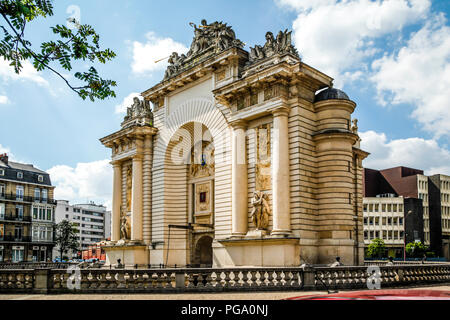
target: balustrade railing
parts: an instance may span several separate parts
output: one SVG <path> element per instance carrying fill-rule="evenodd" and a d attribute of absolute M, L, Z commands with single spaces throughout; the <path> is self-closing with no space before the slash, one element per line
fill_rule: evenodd
<path fill-rule="evenodd" d="M 380 271 L 374 277 L 366 266 L 343 267 L 269 268 L 220 268 L 176 269 L 77 269 L 17 270 L 10 270 L 0 269 L 0 292 L 15 292 L 20 289 L 28 289 L 35 283 L 33 279 L 40 279 L 32 292 L 47 293 L 66 293 L 70 292 L 89 293 L 153 293 L 176 292 L 213 292 L 236 291 L 264 291 L 362 289 L 368 289 L 368 281 L 373 277 L 379 281 L 381 288 L 387 287 L 437 283 L 450 283 L 450 265 L 424 264 L 425 265 L 381 266 L 375 269 Z"/>

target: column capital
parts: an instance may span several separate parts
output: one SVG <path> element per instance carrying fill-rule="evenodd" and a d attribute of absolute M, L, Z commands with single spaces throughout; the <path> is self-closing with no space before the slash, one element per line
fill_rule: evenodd
<path fill-rule="evenodd" d="M 120 160 L 114 160 L 109 163 L 114 167 L 121 167 L 122 163 L 122 161 Z"/>
<path fill-rule="evenodd" d="M 247 121 L 243 120 L 237 120 L 232 122 L 229 124 L 233 127 L 232 128 L 236 130 L 237 129 L 246 129 L 248 125 Z"/>
<path fill-rule="evenodd" d="M 271 110 L 272 113 L 274 117 L 289 116 L 290 108 L 286 106 L 282 105 L 283 106 L 280 106 Z"/>
<path fill-rule="evenodd" d="M 143 161 L 144 155 L 140 153 L 133 155 L 132 158 L 132 162 L 139 161 Z"/>

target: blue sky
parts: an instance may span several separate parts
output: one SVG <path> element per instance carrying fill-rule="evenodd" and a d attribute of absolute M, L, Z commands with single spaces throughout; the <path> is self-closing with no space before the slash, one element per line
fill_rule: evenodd
<path fill-rule="evenodd" d="M 335 87 L 342 88 L 358 105 L 356 112 L 363 148 L 373 154 L 365 162 L 366 167 L 377 168 L 404 165 L 424 169 L 427 174 L 441 173 L 450 174 L 450 98 L 447 92 L 450 85 L 450 5 L 448 1 L 410 0 L 350 0 L 346 1 L 328 0 L 163 1 L 118 1 L 114 0 L 74 1 L 57 0 L 55 4 L 55 16 L 35 21 L 27 27 L 27 38 L 37 44 L 51 37 L 49 27 L 58 23 L 62 25 L 71 14 L 71 5 L 79 8 L 81 22 L 92 25 L 101 36 L 101 44 L 116 51 L 117 58 L 99 69 L 103 76 L 118 81 L 117 98 L 98 102 L 83 101 L 70 91 L 60 79 L 48 72 L 36 73 L 30 66 L 18 77 L 0 61 L 0 152 L 9 152 L 14 160 L 30 163 L 51 173 L 53 182 L 57 187 L 55 196 L 76 202 L 92 200 L 110 205 L 111 185 L 110 151 L 101 145 L 98 139 L 119 129 L 124 109 L 133 93 L 139 93 L 158 83 L 163 77 L 166 62 L 155 64 L 154 60 L 165 57 L 173 51 L 181 51 L 190 46 L 193 35 L 189 22 L 199 23 L 201 19 L 224 21 L 233 26 L 238 38 L 250 46 L 264 43 L 265 32 L 292 29 L 295 44 L 304 62 L 335 78 Z M 82 64 L 75 71 L 87 66 Z"/>

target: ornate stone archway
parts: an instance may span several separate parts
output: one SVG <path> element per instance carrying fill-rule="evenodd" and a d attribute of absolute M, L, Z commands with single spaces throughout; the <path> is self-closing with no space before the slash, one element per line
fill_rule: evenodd
<path fill-rule="evenodd" d="M 217 106 L 204 97 L 190 100 L 173 108 L 173 113 L 160 115 L 161 128 L 156 137 L 154 152 L 153 177 L 153 190 L 162 190 L 158 194 L 159 201 L 152 204 L 151 243 L 163 243 L 150 252 L 150 260 L 156 260 L 161 256 L 167 256 L 168 225 L 187 225 L 195 222 L 189 215 L 192 211 L 194 190 L 190 189 L 193 185 L 188 183 L 189 168 L 186 163 L 173 163 L 173 154 L 177 158 L 179 152 L 190 151 L 192 146 L 186 135 L 193 139 L 194 143 L 203 140 L 213 142 L 215 163 L 214 168 L 215 179 L 221 183 L 217 184 L 209 180 L 204 183 L 210 183 L 212 198 L 211 202 L 213 215 L 212 225 L 216 225 L 217 219 L 223 231 L 225 222 L 225 218 L 231 210 L 231 185 L 223 183 L 231 179 L 231 147 L 230 130 L 226 119 Z M 190 264 L 192 259 L 193 241 L 188 232 L 179 231 L 175 234 L 171 234 L 170 253 L 168 260 L 169 265 L 175 264 L 180 265 Z M 213 229 L 209 229 L 212 238 L 214 236 Z M 175 160 L 184 160 L 183 155 Z M 218 204 L 215 198 L 222 199 Z M 198 128 L 203 128 L 200 135 Z M 224 202 L 223 199 L 230 199 Z"/>

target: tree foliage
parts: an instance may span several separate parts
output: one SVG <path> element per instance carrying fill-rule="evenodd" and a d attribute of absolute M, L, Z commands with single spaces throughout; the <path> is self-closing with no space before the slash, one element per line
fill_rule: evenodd
<path fill-rule="evenodd" d="M 79 244 L 77 238 L 77 234 L 78 232 L 71 222 L 70 224 L 68 220 L 64 220 L 56 225 L 55 230 L 56 231 L 55 238 L 56 245 L 58 246 L 61 260 L 62 260 L 63 253 L 67 252 L 69 250 L 78 250 Z"/>
<path fill-rule="evenodd" d="M 411 242 L 406 245 L 406 252 L 409 257 L 423 257 L 423 256 L 427 250 L 427 247 L 421 242 Z"/>
<path fill-rule="evenodd" d="M 382 239 L 376 238 L 377 239 L 373 239 L 371 243 L 369 245 L 367 250 L 367 254 L 369 258 L 375 258 L 375 257 L 379 258 L 383 257 L 386 249 L 384 241 Z"/>
<path fill-rule="evenodd" d="M 57 39 L 40 43 L 40 49 L 34 50 L 30 41 L 25 38 L 26 25 L 40 17 L 45 18 L 53 15 L 53 0 L 0 0 L 0 14 L 5 22 L 0 26 L 0 30 L 3 34 L 3 39 L 0 38 L 0 56 L 6 60 L 18 75 L 22 70 L 24 61 L 28 60 L 32 61 L 34 67 L 39 71 L 46 69 L 52 71 L 65 81 L 65 83 L 83 99 L 88 98 L 92 101 L 116 96 L 112 88 L 117 85 L 115 81 L 102 79 L 96 69 L 92 65 L 86 72 L 75 72 L 74 77 L 79 80 L 80 85 L 72 85 L 56 68 L 61 68 L 68 71 L 72 71 L 74 61 L 80 61 L 92 63 L 97 62 L 104 64 L 117 55 L 109 49 L 101 50 L 100 45 L 100 37 L 90 25 L 82 25 L 74 19 L 69 21 L 77 26 L 75 31 L 63 25 L 57 25 L 51 28 Z"/>

